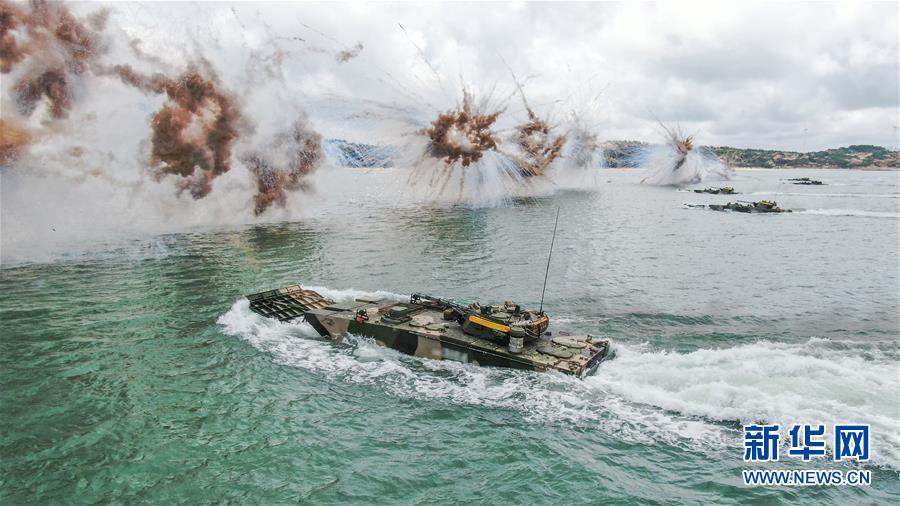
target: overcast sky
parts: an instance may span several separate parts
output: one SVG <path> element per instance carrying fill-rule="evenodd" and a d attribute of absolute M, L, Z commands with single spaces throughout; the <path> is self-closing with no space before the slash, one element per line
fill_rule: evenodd
<path fill-rule="evenodd" d="M 460 78 L 483 96 L 494 85 L 500 98 L 507 96 L 514 83 L 503 61 L 518 75 L 535 110 L 560 122 L 573 111 L 588 119 L 603 139 L 657 139 L 656 120 L 681 125 L 686 132 L 697 133 L 700 144 L 807 150 L 863 143 L 897 147 L 896 130 L 900 100 L 898 37 L 898 2 L 796 3 L 551 3 L 310 4 L 245 2 L 234 4 L 113 4 L 115 29 L 144 41 L 143 48 L 173 62 L 193 43 L 231 83 L 246 71 L 246 51 L 264 55 L 273 48 L 269 40 L 290 53 L 283 62 L 287 96 L 301 104 L 327 135 L 351 135 L 346 115 L 380 102 L 417 109 L 446 108 L 459 98 Z M 359 42 L 364 48 L 355 59 L 339 64 L 334 54 Z M 509 100 L 506 116 L 514 120 L 523 113 L 518 100 Z"/>

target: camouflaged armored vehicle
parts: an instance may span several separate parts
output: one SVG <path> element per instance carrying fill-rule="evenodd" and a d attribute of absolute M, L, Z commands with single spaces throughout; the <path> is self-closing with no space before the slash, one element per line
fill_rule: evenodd
<path fill-rule="evenodd" d="M 714 188 L 696 189 L 692 190 L 696 193 L 719 194 L 736 194 L 736 193 L 733 187 L 722 187 L 720 188 Z"/>
<path fill-rule="evenodd" d="M 793 212 L 789 209 L 784 209 L 779 207 L 775 201 L 762 200 L 758 202 L 744 202 L 730 203 L 723 205 L 716 205 L 714 204 L 708 205 L 709 209 L 720 211 L 730 211 L 746 213 L 778 213 Z"/>
<path fill-rule="evenodd" d="M 451 360 L 485 366 L 496 366 L 541 371 L 554 370 L 582 378 L 593 372 L 609 351 L 609 340 L 589 335 L 552 335 L 548 332 L 549 318 L 545 313 L 526 309 L 511 302 L 494 305 L 464 304 L 422 294 L 413 294 L 408 303 L 387 299 L 361 297 L 351 302 L 334 302 L 313 291 L 296 285 L 247 296 L 252 312 L 282 321 L 306 320 L 322 337 L 339 340 L 346 334 L 371 337 L 379 344 L 413 356 L 439 360 Z"/>
<path fill-rule="evenodd" d="M 823 181 L 816 180 L 812 180 L 806 176 L 801 178 L 792 178 L 786 180 L 793 184 L 798 185 L 824 185 Z"/>

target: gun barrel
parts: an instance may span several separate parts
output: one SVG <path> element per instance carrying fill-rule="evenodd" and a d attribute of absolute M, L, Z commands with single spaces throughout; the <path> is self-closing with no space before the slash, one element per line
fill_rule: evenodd
<path fill-rule="evenodd" d="M 450 300 L 419 293 L 413 293 L 410 298 L 410 303 L 416 304 L 420 304 L 424 301 L 426 301 L 432 306 L 441 309 L 446 309 L 451 308 L 457 311 L 458 313 L 463 314 L 467 313 L 467 309 L 463 305 Z"/>

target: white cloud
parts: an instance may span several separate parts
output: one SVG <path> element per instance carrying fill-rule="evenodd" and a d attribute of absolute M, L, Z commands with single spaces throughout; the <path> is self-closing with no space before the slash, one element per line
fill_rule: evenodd
<path fill-rule="evenodd" d="M 230 84 L 241 81 L 250 52 L 271 51 L 271 38 L 291 53 L 284 62 L 286 97 L 299 102 L 327 135 L 352 135 L 355 126 L 348 116 L 371 108 L 371 101 L 414 108 L 426 116 L 434 109 L 449 108 L 457 98 L 460 77 L 483 91 L 497 84 L 499 97 L 510 94 L 513 83 L 500 58 L 505 59 L 522 80 L 529 77 L 526 89 L 530 103 L 558 119 L 571 110 L 585 109 L 602 137 L 654 139 L 658 131 L 654 118 L 681 123 L 686 131 L 700 131 L 700 143 L 795 149 L 803 147 L 805 128 L 809 150 L 861 142 L 894 146 L 899 102 L 898 3 L 631 3 L 488 3 L 360 3 L 115 4 L 113 21 L 125 32 L 146 40 L 144 47 L 177 64 L 198 52 L 209 58 Z M 362 42 L 363 53 L 348 62 L 338 64 L 333 53 Z M 357 135 L 378 138 L 379 118 L 358 123 Z M 509 102 L 506 121 L 514 121 L 522 109 L 516 99 Z"/>

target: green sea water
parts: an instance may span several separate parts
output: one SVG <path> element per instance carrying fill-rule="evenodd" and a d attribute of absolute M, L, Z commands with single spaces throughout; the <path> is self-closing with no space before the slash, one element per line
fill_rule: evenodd
<path fill-rule="evenodd" d="M 0 500 L 1 504 L 186 503 L 446 504 L 677 503 L 897 503 L 900 499 L 900 355 L 898 351 L 898 173 L 812 172 L 830 184 L 820 188 L 786 186 L 780 179 L 810 174 L 802 171 L 741 172 L 733 186 L 800 211 L 787 216 L 742 215 L 683 209 L 681 202 L 717 202 L 728 199 L 636 185 L 633 173 L 610 171 L 598 192 L 563 192 L 492 208 L 396 205 L 396 196 L 364 193 L 333 199 L 308 219 L 286 223 L 212 228 L 73 246 L 46 257 L 37 245 L 12 245 L 0 271 Z M 417 290 L 464 300 L 538 302 L 553 214 L 559 205 L 562 217 L 545 301 L 554 329 L 603 334 L 613 341 L 616 355 L 585 381 L 549 374 L 481 368 L 402 356 L 358 336 L 338 345 L 322 340 L 306 325 L 268 322 L 250 313 L 242 295 L 299 282 L 339 299 L 379 290 L 399 297 Z M 854 469 L 857 465 L 783 458 L 778 464 L 753 465 L 742 462 L 742 422 L 859 422 L 872 424 L 873 484 L 867 487 L 747 488 L 741 482 L 740 469 Z M 3 220 L 26 219 L 4 208 Z M 371 174 L 375 185 L 392 175 Z"/>

